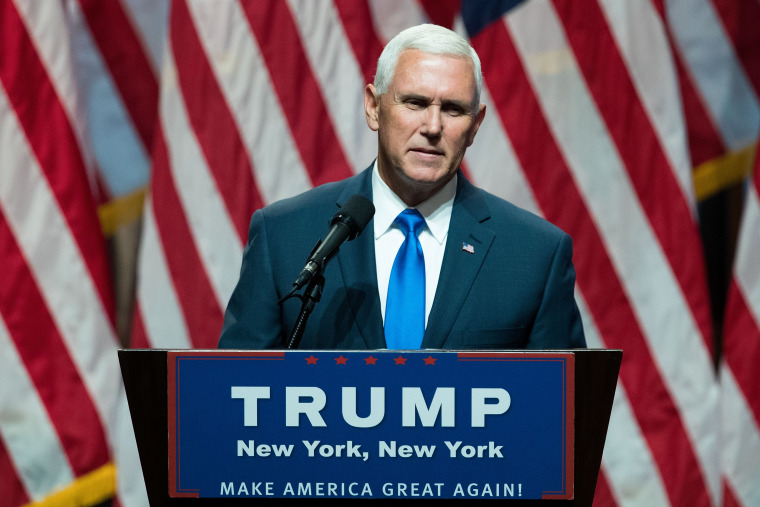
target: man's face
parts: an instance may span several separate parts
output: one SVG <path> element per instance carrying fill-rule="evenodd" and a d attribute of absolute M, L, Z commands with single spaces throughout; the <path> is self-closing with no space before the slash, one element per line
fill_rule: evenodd
<path fill-rule="evenodd" d="M 394 75 L 386 93 L 378 96 L 372 83 L 365 88 L 365 110 L 369 127 L 378 133 L 378 167 L 381 176 L 391 189 L 410 206 L 414 206 L 431 196 L 452 178 L 459 166 L 466 150 L 472 143 L 485 114 L 485 106 L 476 103 L 477 90 L 471 59 L 425 53 L 418 50 L 405 50 L 400 54 Z"/>

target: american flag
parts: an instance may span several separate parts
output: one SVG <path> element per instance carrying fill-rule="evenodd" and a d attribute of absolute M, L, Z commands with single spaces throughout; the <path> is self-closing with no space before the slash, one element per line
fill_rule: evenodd
<path fill-rule="evenodd" d="M 266 204 L 364 169 L 376 155 L 376 136 L 366 126 L 362 106 L 363 86 L 372 79 L 381 47 L 401 29 L 426 21 L 448 26 L 467 36 L 483 60 L 486 118 L 462 168 L 474 183 L 554 222 L 574 237 L 578 298 L 590 347 L 623 348 L 624 356 L 595 499 L 596 505 L 760 505 L 760 376 L 754 366 L 760 359 L 759 169 L 748 191 L 726 316 L 723 350 L 716 348 L 696 202 L 745 177 L 754 155 L 760 123 L 760 8 L 758 0 L 539 0 L 514 1 L 430 0 L 62 0 L 58 1 L 0 0 L 0 247 L 4 270 L 0 282 L 0 498 L 10 506 L 66 497 L 87 506 L 115 495 L 124 506 L 146 505 L 116 360 L 116 312 L 104 233 L 113 215 L 129 214 L 144 194 L 132 347 L 215 348 L 224 308 L 237 279 L 251 213 Z"/>
<path fill-rule="evenodd" d="M 152 15 L 147 11 L 134 18 L 118 1 L 42 2 L 0 0 L 0 258 L 3 264 L 0 279 L 0 504 L 13 506 L 46 499 L 52 505 L 91 505 L 114 496 L 118 474 L 124 505 L 146 504 L 146 497 L 116 354 L 119 343 L 116 332 L 114 295 L 107 250 L 97 206 L 114 197 L 125 199 L 148 180 L 150 164 L 150 145 L 157 117 L 157 72 L 132 21 Z"/>

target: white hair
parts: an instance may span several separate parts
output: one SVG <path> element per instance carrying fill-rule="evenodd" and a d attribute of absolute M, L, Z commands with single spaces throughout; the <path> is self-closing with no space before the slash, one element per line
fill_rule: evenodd
<path fill-rule="evenodd" d="M 432 24 L 422 24 L 404 30 L 394 37 L 384 48 L 379 58 L 374 83 L 377 94 L 384 94 L 387 90 L 393 77 L 400 53 L 408 49 L 415 49 L 426 53 L 446 55 L 463 58 L 468 58 L 473 62 L 477 91 L 476 99 L 478 104 L 482 88 L 482 75 L 480 59 L 475 51 L 465 39 L 458 34 L 444 27 Z"/>

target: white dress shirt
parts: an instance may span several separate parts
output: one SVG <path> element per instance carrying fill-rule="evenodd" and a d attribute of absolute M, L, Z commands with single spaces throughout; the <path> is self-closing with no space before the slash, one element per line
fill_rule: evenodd
<path fill-rule="evenodd" d="M 373 201 L 375 207 L 374 230 L 377 277 L 382 316 L 384 322 L 388 284 L 393 264 L 397 252 L 404 240 L 404 234 L 394 222 L 397 215 L 408 207 L 388 186 L 381 178 L 375 161 L 372 177 Z M 418 236 L 424 253 L 426 290 L 425 301 L 425 322 L 426 326 L 435 295 L 442 263 L 457 184 L 456 174 L 440 191 L 416 207 L 427 223 Z"/>

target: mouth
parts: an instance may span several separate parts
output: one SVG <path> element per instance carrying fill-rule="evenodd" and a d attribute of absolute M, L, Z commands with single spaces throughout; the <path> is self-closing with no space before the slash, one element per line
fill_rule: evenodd
<path fill-rule="evenodd" d="M 409 150 L 414 153 L 427 158 L 430 157 L 434 157 L 445 156 L 443 151 L 431 148 L 413 148 Z"/>

